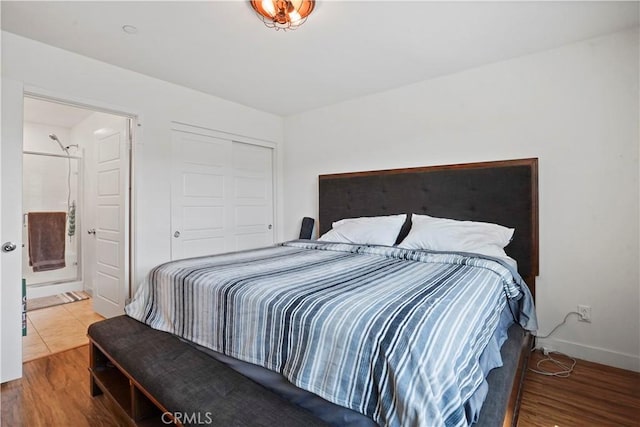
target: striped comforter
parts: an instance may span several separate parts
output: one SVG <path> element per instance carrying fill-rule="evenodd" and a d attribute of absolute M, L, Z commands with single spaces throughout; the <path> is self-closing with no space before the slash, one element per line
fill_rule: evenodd
<path fill-rule="evenodd" d="M 477 361 L 496 327 L 507 299 L 529 299 L 530 295 L 519 276 L 500 263 L 489 259 L 452 253 L 437 253 L 388 247 L 294 241 L 279 246 L 214 256 L 173 261 L 156 267 L 126 309 L 128 315 L 156 329 L 166 331 L 232 357 L 279 372 L 297 386 L 314 393 L 329 401 L 365 414 L 382 426 L 467 426 L 464 404 L 484 379 Z M 522 313 L 521 324 L 526 327 L 535 322 L 535 313 Z"/>

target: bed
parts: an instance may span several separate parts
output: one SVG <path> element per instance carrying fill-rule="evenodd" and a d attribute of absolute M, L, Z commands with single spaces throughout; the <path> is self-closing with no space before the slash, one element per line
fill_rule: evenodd
<path fill-rule="evenodd" d="M 129 316 L 158 330 L 169 332 L 332 425 L 369 426 L 376 424 L 394 426 L 467 425 L 474 420 L 478 426 L 515 423 L 529 335 L 521 328 L 536 329 L 532 301 L 537 270 L 537 159 L 327 175 L 319 176 L 319 230 L 322 235 L 343 218 L 370 217 L 412 213 L 462 220 L 498 223 L 516 230 L 506 252 L 517 262 L 520 276 L 506 263 L 493 258 L 469 253 L 427 251 L 393 246 L 323 241 L 293 241 L 267 248 L 171 262 L 155 268 L 126 311 Z M 399 234 L 406 235 L 411 229 L 411 216 L 406 216 Z"/>

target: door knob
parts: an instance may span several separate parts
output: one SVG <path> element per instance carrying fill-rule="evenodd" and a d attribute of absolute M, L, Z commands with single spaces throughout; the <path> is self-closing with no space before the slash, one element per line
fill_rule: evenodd
<path fill-rule="evenodd" d="M 273 229 L 272 228 L 272 224 L 269 224 L 268 227 L 269 230 Z"/>
<path fill-rule="evenodd" d="M 5 252 L 10 252 L 16 249 L 16 244 L 12 242 L 6 242 L 2 244 L 2 251 Z"/>
<path fill-rule="evenodd" d="M 174 233 L 174 237 L 176 238 L 179 238 L 180 237 L 180 233 L 181 232 L 177 231 Z"/>
<path fill-rule="evenodd" d="M 86 232 L 89 234 L 93 234 L 94 235 L 96 234 L 96 230 L 94 229 L 90 229 Z"/>

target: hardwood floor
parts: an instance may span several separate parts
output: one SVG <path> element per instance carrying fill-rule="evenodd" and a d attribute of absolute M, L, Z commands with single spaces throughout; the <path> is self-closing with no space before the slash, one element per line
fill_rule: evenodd
<path fill-rule="evenodd" d="M 66 426 L 127 426 L 126 420 L 120 417 L 117 409 L 104 395 L 93 398 L 89 394 L 88 345 L 35 360 L 24 364 L 24 378 L 3 384 L 1 390 L 1 425 L 13 427 Z M 583 361 L 579 361 L 571 378 L 559 378 L 547 377 L 528 372 L 526 379 L 518 427 L 541 426 L 547 427 L 594 426 L 640 426 L 640 374 Z M 532 356 L 531 366 L 542 356 L 535 352 Z"/>
<path fill-rule="evenodd" d="M 92 398 L 89 391 L 88 355 L 88 344 L 80 347 L 28 362 L 23 365 L 23 379 L 1 384 L 1 425 L 9 427 L 29 427 L 84 426 L 89 427 L 124 426 L 128 425 L 126 420 L 118 416 L 118 409 L 104 395 Z"/>
<path fill-rule="evenodd" d="M 528 372 L 525 382 L 518 427 L 610 426 L 626 426 L 635 427 L 640 426 L 640 373 L 633 372 L 579 360 L 569 378 L 550 377 Z M 539 351 L 532 354 L 529 366 L 534 367 L 538 360 L 544 357 Z"/>

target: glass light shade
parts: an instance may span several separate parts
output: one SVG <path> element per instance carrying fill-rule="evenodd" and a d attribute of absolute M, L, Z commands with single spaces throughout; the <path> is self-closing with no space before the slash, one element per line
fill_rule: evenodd
<path fill-rule="evenodd" d="M 304 23 L 315 7 L 315 0 L 250 0 L 250 4 L 267 27 L 286 31 L 295 29 Z"/>

